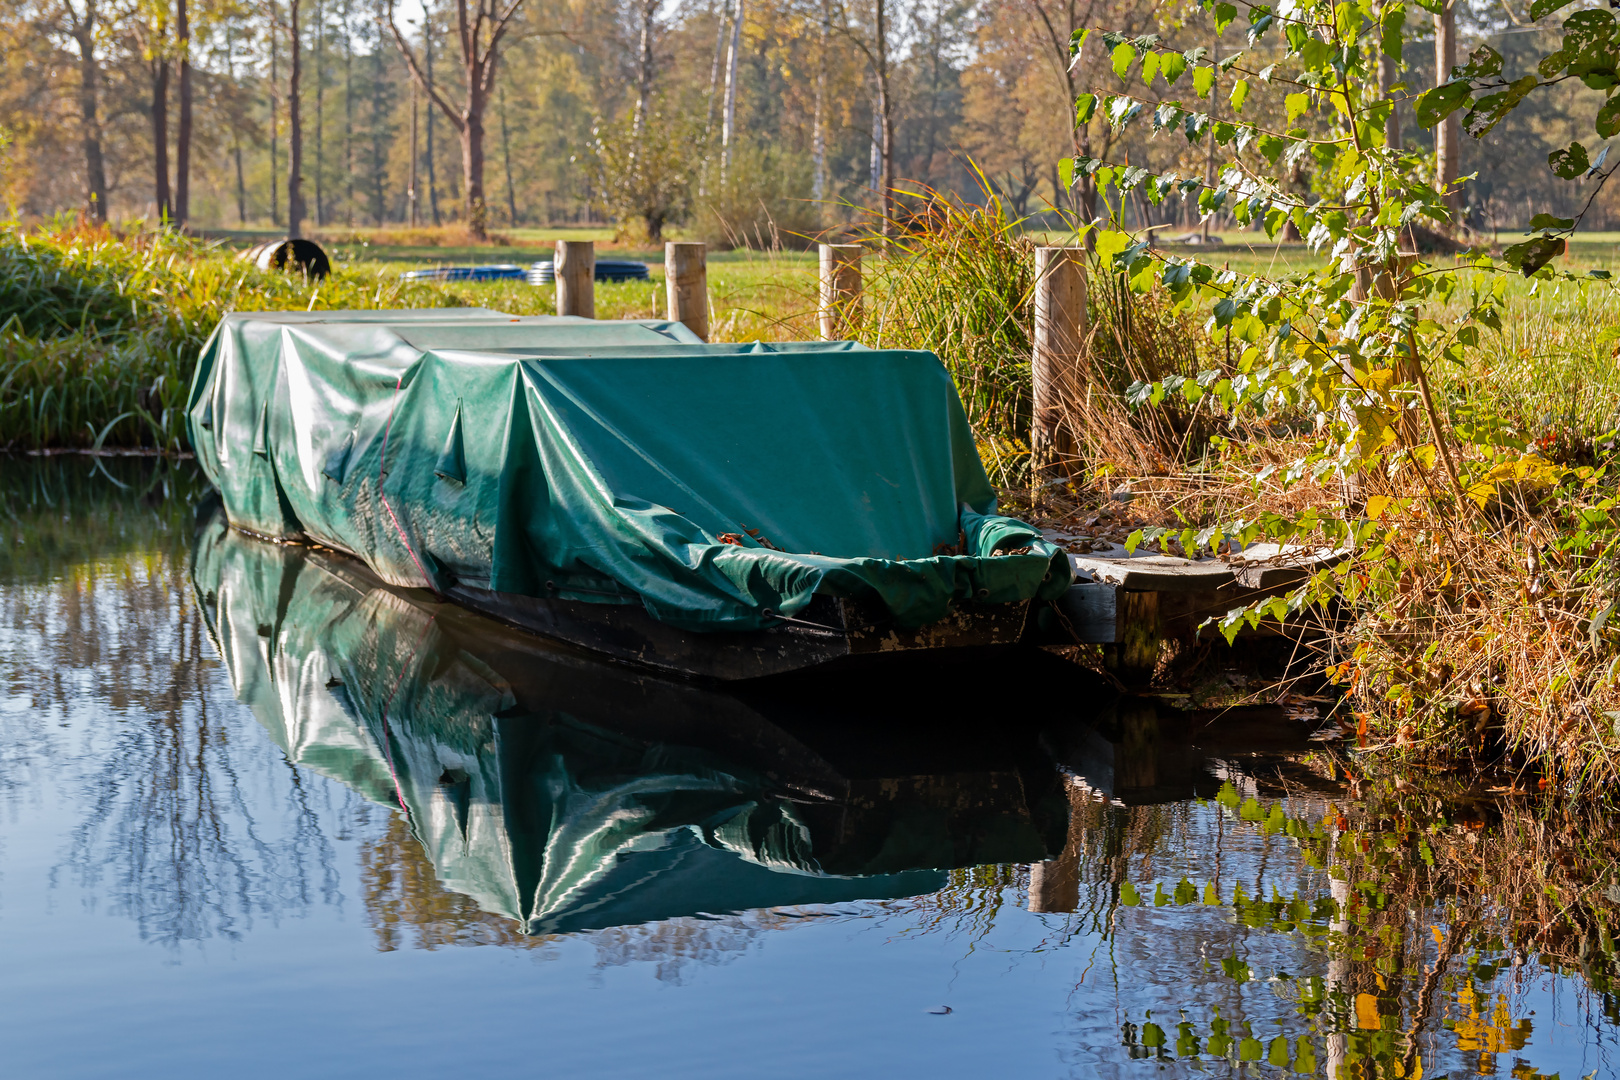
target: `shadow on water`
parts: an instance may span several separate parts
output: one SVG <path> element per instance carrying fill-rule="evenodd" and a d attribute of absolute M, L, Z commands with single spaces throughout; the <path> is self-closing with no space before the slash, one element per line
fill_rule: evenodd
<path fill-rule="evenodd" d="M 947 939 L 956 954 L 992 953 L 1009 973 L 1072 960 L 1076 975 L 1057 1009 L 1073 1075 L 1282 1072 L 1347 1077 L 1606 1075 L 1620 1009 L 1611 981 L 1620 899 L 1620 826 L 1606 813 L 1417 769 L 1400 774 L 1321 742 L 1280 710 L 1195 714 L 1113 694 L 1052 654 L 1017 651 L 974 664 L 917 660 L 834 676 L 803 674 L 719 692 L 606 664 L 417 593 L 380 586 L 357 562 L 317 549 L 255 542 L 192 510 L 200 491 L 186 470 L 144 463 L 71 461 L 6 468 L 0 478 L 0 675 L 16 708 L 0 712 L 0 793 L 17 798 L 55 762 L 72 761 L 84 795 L 62 868 L 150 939 L 171 944 L 247 934 L 257 922 L 341 902 L 339 842 L 357 842 L 361 901 L 377 949 L 493 944 L 547 954 L 571 935 L 593 943 L 600 966 L 645 962 L 676 983 L 686 963 L 727 963 L 764 937 L 821 919 L 863 921 L 898 937 Z M 271 738 L 254 740 L 221 718 L 224 683 Z"/>

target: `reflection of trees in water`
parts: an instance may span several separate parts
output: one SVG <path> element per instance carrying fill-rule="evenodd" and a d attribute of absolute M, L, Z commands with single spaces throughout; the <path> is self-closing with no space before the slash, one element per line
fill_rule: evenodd
<path fill-rule="evenodd" d="M 771 933 L 785 930 L 807 921 L 789 911 L 761 910 L 741 914 L 711 917 L 678 917 L 640 926 L 612 928 L 580 935 L 594 946 L 598 969 L 651 963 L 656 979 L 674 985 L 684 984 L 692 965 L 717 966 L 734 962 Z"/>
<path fill-rule="evenodd" d="M 473 898 L 445 887 L 438 879 L 436 870 L 402 814 L 390 813 L 382 834 L 361 844 L 361 878 L 364 903 L 380 952 L 403 948 L 432 949 L 456 945 L 500 945 L 525 948 L 543 948 L 556 940 L 555 936 L 527 936 L 521 933 L 517 921 L 481 910 Z"/>
<path fill-rule="evenodd" d="M 1141 994 L 1126 1008 L 1122 1039 L 1125 1054 L 1187 1071 L 1254 1063 L 1354 1080 L 1418 1075 L 1493 1075 L 1499 1053 L 1534 1058 L 1528 990 L 1552 986 L 1555 974 L 1578 1000 L 1589 1046 L 1601 1055 L 1617 1021 L 1612 980 L 1616 899 L 1605 890 L 1620 852 L 1620 829 L 1603 815 L 1571 814 L 1567 808 L 1482 801 L 1463 792 L 1420 791 L 1405 781 L 1385 792 L 1366 789 L 1336 807 L 1319 797 L 1228 786 L 1210 808 L 1192 818 L 1206 833 L 1172 831 L 1159 849 L 1131 868 L 1132 892 L 1120 898 L 1117 954 L 1122 966 L 1155 972 L 1157 982 L 1174 992 L 1154 1003 Z M 1209 864 L 1214 839 L 1230 870 L 1222 881 L 1187 875 Z M 1514 1075 L 1538 1075 L 1520 1059 Z"/>
<path fill-rule="evenodd" d="M 0 670 L 13 703 L 22 698 L 28 708 L 0 712 L 0 760 L 9 784 L 37 783 L 50 773 L 72 778 L 61 795 L 82 818 L 64 858 L 88 895 L 138 923 L 143 938 L 170 944 L 240 934 L 257 917 L 278 917 L 317 902 L 334 903 L 339 899 L 335 852 L 322 826 L 329 798 L 348 799 L 324 785 L 315 791 L 232 707 L 218 713 L 209 702 L 219 694 L 218 668 L 184 574 L 183 536 L 168 550 L 140 552 L 58 569 L 54 579 L 33 584 L 0 583 Z"/>
<path fill-rule="evenodd" d="M 391 813 L 382 835 L 361 845 L 361 875 L 364 901 L 379 951 L 403 948 L 434 949 L 447 946 L 495 945 L 532 950 L 537 959 L 555 959 L 559 943 L 570 940 L 590 943 L 595 949 L 598 969 L 650 962 L 659 981 L 681 985 L 691 965 L 713 966 L 737 960 L 764 935 L 805 921 L 790 911 L 762 911 L 714 917 L 677 917 L 642 925 L 566 934 L 524 935 L 515 920 L 481 910 L 473 899 L 441 884 L 434 867 L 403 814 Z"/>

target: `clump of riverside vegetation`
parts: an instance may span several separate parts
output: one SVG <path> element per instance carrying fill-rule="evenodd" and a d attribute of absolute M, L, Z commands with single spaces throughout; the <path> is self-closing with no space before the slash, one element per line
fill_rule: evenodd
<path fill-rule="evenodd" d="M 1603 270 L 1580 277 L 1553 267 L 1580 221 L 1536 215 L 1531 238 L 1500 253 L 1431 257 L 1419 241 L 1457 227 L 1458 188 L 1436 189 L 1432 159 L 1388 145 L 1384 128 L 1393 100 L 1380 88 L 1379 53 L 1401 60 L 1406 5 L 1365 0 L 1288 0 L 1275 6 L 1247 3 L 1247 47 L 1228 56 L 1165 51 L 1158 36 L 1126 37 L 1104 27 L 1075 34 L 1073 49 L 1098 61 L 1081 70 L 1113 72 L 1116 91 L 1081 94 L 1077 116 L 1144 126 L 1219 154 L 1215 185 L 1082 155 L 1061 162 L 1067 178 L 1104 198 L 1194 199 L 1205 214 L 1223 210 L 1272 237 L 1293 228 L 1319 258 L 1310 268 L 1253 274 L 1159 252 L 1112 220 L 1083 227 L 1108 287 L 1204 325 L 1198 370 L 1136 379 L 1125 394 L 1142 415 L 1173 405 L 1204 417 L 1211 435 L 1186 439 L 1157 482 L 1141 484 L 1158 518 L 1131 540 L 1193 555 L 1265 539 L 1347 552 L 1289 594 L 1231 612 L 1217 627 L 1230 637 L 1246 626 L 1315 620 L 1329 630 L 1328 674 L 1349 690 L 1350 722 L 1365 743 L 1405 753 L 1454 757 L 1462 751 L 1536 764 L 1547 784 L 1591 792 L 1620 780 L 1620 571 L 1612 433 L 1620 408 L 1613 358 L 1620 304 Z M 1565 19 L 1563 45 L 1531 71 L 1505 74 L 1503 57 L 1483 44 L 1443 83 L 1412 100 L 1418 123 L 1429 128 L 1462 109 L 1467 132 L 1482 137 L 1531 93 L 1573 79 L 1592 87 L 1596 134 L 1605 139 L 1620 132 L 1620 25 L 1608 10 L 1580 10 Z M 1576 142 L 1548 161 L 1559 178 L 1607 180 L 1606 153 Z M 1211 117 L 1216 79 L 1230 87 L 1231 121 Z M 1205 3 L 1219 33 L 1239 15 L 1233 3 Z M 1570 0 L 1534 0 L 1531 19 L 1552 16 Z M 1295 180 L 1303 163 L 1315 170 L 1306 194 Z M 1274 94 L 1283 108 L 1260 108 Z"/>
<path fill-rule="evenodd" d="M 184 448 L 184 405 L 198 351 L 222 314 L 230 310 L 439 306 L 447 302 L 428 288 L 403 285 L 397 279 L 340 271 L 324 281 L 258 270 L 214 246 L 163 229 L 120 236 L 106 229 L 66 226 L 29 233 L 13 226 L 0 232 L 0 448 L 146 447 L 175 452 Z"/>
<path fill-rule="evenodd" d="M 895 192 L 921 209 L 868 220 L 860 230 L 862 241 L 884 255 L 866 263 L 868 297 L 857 336 L 875 347 L 928 349 L 938 354 L 954 376 L 988 472 L 1000 488 L 1022 489 L 1031 485 L 1032 352 L 1037 237 L 1026 230 L 1026 221 L 1010 213 L 988 178 L 978 173 L 983 199 L 976 204 L 921 185 Z M 1194 317 L 1174 311 L 1161 289 L 1137 297 L 1092 257 L 1086 380 L 1068 406 L 1070 426 L 1086 459 L 1140 474 L 1163 470 L 1200 422 L 1194 410 L 1173 400 L 1151 410 L 1131 410 L 1123 392 L 1131 384 L 1194 376 L 1210 343 Z"/>

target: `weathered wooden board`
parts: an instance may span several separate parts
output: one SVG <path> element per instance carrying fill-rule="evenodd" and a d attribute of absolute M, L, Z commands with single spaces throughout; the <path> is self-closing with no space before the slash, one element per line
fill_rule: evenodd
<path fill-rule="evenodd" d="M 1123 546 L 1083 535 L 1042 529 L 1045 539 L 1071 550 L 1070 559 L 1078 579 L 1110 583 L 1128 591 L 1151 592 L 1205 592 L 1234 584 L 1243 589 L 1281 590 L 1297 584 L 1313 572 L 1342 560 L 1348 553 L 1342 549 L 1258 543 L 1226 556 L 1189 559 L 1143 550 L 1128 553 Z M 1075 545 L 1092 550 L 1073 553 Z"/>
<path fill-rule="evenodd" d="M 1081 555 L 1071 554 L 1070 561 L 1078 576 L 1082 574 L 1092 580 L 1109 583 L 1132 592 L 1201 592 L 1219 588 L 1234 582 L 1235 574 L 1231 567 L 1219 559 L 1192 560 L 1139 550 L 1128 554 L 1122 546 L 1113 544 L 1111 550 Z"/>

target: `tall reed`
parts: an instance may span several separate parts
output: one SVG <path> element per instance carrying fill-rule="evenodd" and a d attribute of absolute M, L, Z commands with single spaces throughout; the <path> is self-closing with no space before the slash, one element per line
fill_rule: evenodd
<path fill-rule="evenodd" d="M 882 257 L 867 260 L 866 282 L 870 300 L 860 338 L 877 347 L 923 349 L 935 352 L 950 370 L 994 480 L 1005 486 L 1027 483 L 1031 416 L 1031 362 L 1034 240 L 1024 233 L 1022 221 L 1008 214 L 998 196 L 991 194 L 977 204 L 925 187 L 899 192 L 922 207 L 888 221 L 867 222 L 860 237 Z"/>
<path fill-rule="evenodd" d="M 1027 220 L 1011 214 L 982 175 L 983 201 L 975 203 L 924 186 L 897 192 L 912 207 L 865 223 L 859 238 L 882 257 L 867 260 L 871 305 L 861 338 L 876 346 L 927 349 L 936 352 L 953 375 L 992 478 L 1003 488 L 1029 484 L 1036 235 L 1026 230 Z M 1171 400 L 1133 410 L 1125 402 L 1130 385 L 1195 374 L 1210 341 L 1189 315 L 1176 312 L 1162 291 L 1136 297 L 1095 255 L 1086 254 L 1089 334 L 1080 358 L 1081 377 L 1059 405 L 1080 449 L 1079 470 L 1145 475 L 1168 472 L 1182 456 L 1201 453 L 1209 419 L 1188 402 Z"/>

